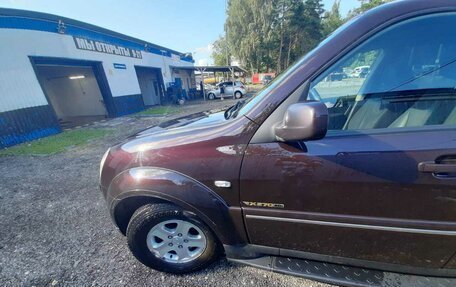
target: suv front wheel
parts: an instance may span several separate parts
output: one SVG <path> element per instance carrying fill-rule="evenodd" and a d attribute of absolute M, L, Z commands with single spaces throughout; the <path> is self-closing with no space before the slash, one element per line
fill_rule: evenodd
<path fill-rule="evenodd" d="M 218 257 L 220 248 L 217 240 L 209 228 L 194 216 L 185 214 L 180 208 L 170 204 L 149 204 L 138 209 L 133 215 L 129 223 L 127 230 L 127 234 L 128 246 L 135 257 L 141 262 L 147 266 L 160 271 L 174 273 L 178 274 L 192 272 L 203 268 L 209 265 Z"/>
<path fill-rule="evenodd" d="M 239 99 L 242 98 L 243 94 L 239 91 L 236 91 L 235 94 L 235 99 Z"/>

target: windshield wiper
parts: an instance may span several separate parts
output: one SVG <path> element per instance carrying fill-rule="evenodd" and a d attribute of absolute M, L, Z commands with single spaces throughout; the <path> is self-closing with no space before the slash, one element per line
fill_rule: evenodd
<path fill-rule="evenodd" d="M 237 103 L 226 110 L 224 115 L 225 117 L 225 119 L 229 119 L 233 117 L 234 119 L 237 115 L 237 114 L 242 107 L 245 103 L 245 100 L 241 100 L 237 102 Z"/>
<path fill-rule="evenodd" d="M 234 105 L 232 106 L 230 106 L 226 111 L 225 109 L 224 115 L 225 119 L 228 119 L 231 114 L 231 110 L 236 106 Z"/>

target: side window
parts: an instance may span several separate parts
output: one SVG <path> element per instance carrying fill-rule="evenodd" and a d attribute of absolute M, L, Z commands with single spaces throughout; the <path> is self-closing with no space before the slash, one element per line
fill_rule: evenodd
<path fill-rule="evenodd" d="M 307 100 L 317 100 L 325 103 L 329 111 L 329 130 L 355 130 L 418 127 L 430 125 L 456 125 L 456 29 L 451 28 L 456 25 L 456 13 L 445 13 L 415 18 L 393 26 L 379 33 L 359 46 L 328 69 L 311 83 Z"/>

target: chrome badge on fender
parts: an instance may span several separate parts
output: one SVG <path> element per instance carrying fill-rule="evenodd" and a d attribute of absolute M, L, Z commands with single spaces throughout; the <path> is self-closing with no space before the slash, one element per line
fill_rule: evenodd
<path fill-rule="evenodd" d="M 284 204 L 275 203 L 271 203 L 253 202 L 243 201 L 244 204 L 250 207 L 259 207 L 276 208 L 283 208 L 285 207 Z"/>

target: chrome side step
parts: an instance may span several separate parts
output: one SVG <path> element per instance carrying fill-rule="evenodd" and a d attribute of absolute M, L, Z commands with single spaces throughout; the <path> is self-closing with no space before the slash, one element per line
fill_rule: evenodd
<path fill-rule="evenodd" d="M 433 286 L 440 287 L 456 287 L 456 278 L 450 278 L 410 275 L 380 271 L 376 270 L 342 265 L 309 260 L 272 256 L 265 256 L 254 259 L 228 259 L 229 261 L 247 265 L 272 271 L 301 277 L 327 283 L 343 286 L 370 287 L 429 287 Z"/>

